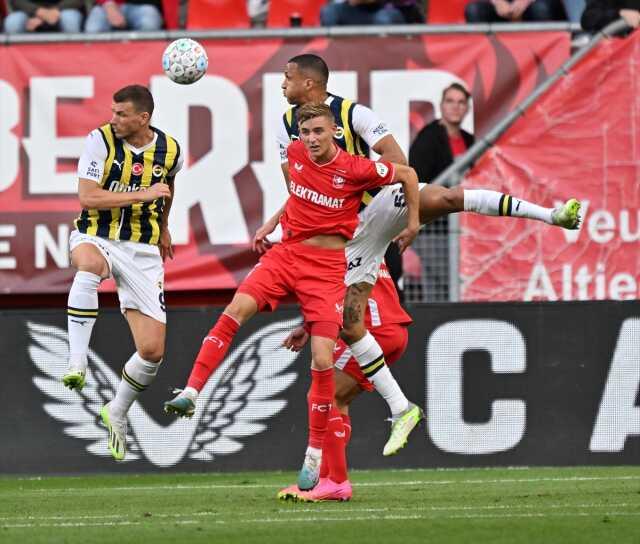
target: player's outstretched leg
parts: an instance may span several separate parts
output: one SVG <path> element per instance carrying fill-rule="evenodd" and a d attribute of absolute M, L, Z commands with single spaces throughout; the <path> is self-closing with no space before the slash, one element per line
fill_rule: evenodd
<path fill-rule="evenodd" d="M 98 275 L 84 271 L 77 271 L 69 293 L 67 310 L 68 320 L 69 360 L 68 368 L 62 379 L 63 384 L 70 389 L 80 391 L 84 387 L 87 367 L 87 353 L 93 327 L 98 314 L 98 288 L 102 278 Z"/>
<path fill-rule="evenodd" d="M 439 217 L 452 213 L 466 211 L 491 216 L 515 217 L 541 221 L 553 225 L 568 229 L 578 229 L 580 222 L 580 202 L 575 199 L 571 199 L 558 208 L 546 208 L 525 200 L 492 190 L 480 189 L 465 189 L 461 187 L 447 188 L 435 185 L 425 185 L 420 192 L 420 218 L 422 223 L 427 223 Z"/>
<path fill-rule="evenodd" d="M 197 356 L 187 383 L 187 387 L 180 391 L 176 397 L 164 403 L 164 409 L 166 413 L 182 417 L 190 418 L 194 414 L 198 395 L 208 380 L 210 376 L 223 361 L 236 333 L 240 327 L 238 320 L 226 313 L 222 313 L 216 324 L 208 333 Z"/>

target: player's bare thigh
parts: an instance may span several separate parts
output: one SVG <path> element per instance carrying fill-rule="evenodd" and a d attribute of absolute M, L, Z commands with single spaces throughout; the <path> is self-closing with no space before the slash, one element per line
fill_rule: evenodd
<path fill-rule="evenodd" d="M 151 362 L 158 362 L 162 359 L 165 348 L 166 328 L 165 324 L 135 309 L 127 309 L 125 315 L 134 339 L 136 350 L 142 359 Z"/>
<path fill-rule="evenodd" d="M 364 325 L 365 314 L 369 297 L 374 285 L 364 282 L 349 285 L 345 297 L 343 315 L 343 328 L 341 332 L 341 337 L 346 343 L 350 345 L 359 340 L 366 334 L 366 329 Z"/>
<path fill-rule="evenodd" d="M 97 275 L 104 279 L 109 276 L 109 266 L 106 260 L 98 248 L 94 245 L 90 243 L 81 243 L 72 250 L 71 255 L 71 265 L 79 271 L 89 272 Z"/>
<path fill-rule="evenodd" d="M 451 213 L 459 212 L 464 210 L 464 191 L 462 187 L 458 186 L 452 188 L 448 188 L 437 185 L 427 184 L 420 190 L 419 197 L 419 207 L 420 223 L 426 224 L 438 218 Z"/>
<path fill-rule="evenodd" d="M 350 404 L 362 391 L 362 390 L 357 381 L 350 375 L 336 368 L 334 369 L 335 395 L 336 407 L 342 414 L 348 414 Z"/>

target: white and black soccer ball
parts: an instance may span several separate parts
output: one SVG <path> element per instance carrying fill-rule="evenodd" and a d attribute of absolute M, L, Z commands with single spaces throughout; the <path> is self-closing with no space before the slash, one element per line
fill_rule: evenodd
<path fill-rule="evenodd" d="M 170 43 L 165 50 L 162 57 L 162 66 L 165 73 L 172 81 L 181 84 L 191 84 L 199 80 L 206 72 L 208 65 L 208 58 L 205 49 L 197 41 L 187 38 L 181 38 Z"/>

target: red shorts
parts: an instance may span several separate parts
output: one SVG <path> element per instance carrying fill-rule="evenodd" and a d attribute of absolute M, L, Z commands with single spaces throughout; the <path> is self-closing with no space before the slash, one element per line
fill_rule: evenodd
<path fill-rule="evenodd" d="M 394 364 L 403 354 L 406 349 L 408 341 L 408 330 L 406 325 L 392 323 L 371 329 L 371 333 L 382 348 L 386 363 L 390 365 Z M 334 350 L 334 361 L 335 367 L 341 370 L 356 380 L 361 388 L 366 391 L 373 391 L 374 387 L 363 374 L 358 363 L 352 355 L 348 347 L 341 338 L 339 339 Z"/>
<path fill-rule="evenodd" d="M 314 323 L 336 324 L 334 339 L 342 325 L 343 306 L 346 288 L 344 282 L 346 267 L 345 249 L 330 249 L 299 243 L 285 243 L 276 245 L 264 254 L 254 268 L 238 287 L 237 292 L 249 295 L 256 300 L 260 311 L 268 307 L 274 311 L 281 300 L 289 294 L 294 294 L 299 302 L 305 322 L 313 327 Z"/>

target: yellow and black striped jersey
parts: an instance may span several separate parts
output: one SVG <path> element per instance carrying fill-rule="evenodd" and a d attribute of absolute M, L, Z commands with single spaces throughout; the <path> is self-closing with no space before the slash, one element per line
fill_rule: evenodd
<path fill-rule="evenodd" d="M 382 122 L 371 109 L 348 99 L 329 93 L 325 103 L 330 107 L 334 115 L 338 129 L 335 138 L 335 143 L 349 153 L 360 156 L 369 157 L 370 150 L 376 143 L 390 132 L 386 124 Z M 299 129 L 296 116 L 298 106 L 293 106 L 283 114 L 277 138 L 282 162 L 287 162 L 287 155 L 286 148 L 290 142 L 299 138 Z M 367 204 L 378 190 L 372 190 L 364 193 L 363 203 Z"/>
<path fill-rule="evenodd" d="M 93 131 L 88 137 L 83 154 L 79 162 L 78 173 L 79 178 L 95 180 L 102 189 L 115 192 L 136 191 L 147 188 L 156 183 L 164 183 L 175 175 L 182 165 L 181 148 L 174 138 L 155 127 L 151 127 L 155 134 L 153 142 L 140 149 L 135 149 L 123 140 L 115 137 L 110 124 L 106 124 Z M 154 245 L 159 243 L 164 205 L 164 198 L 149 202 L 141 202 L 125 207 L 104 210 L 84 209 L 75 221 L 75 226 L 80 232 L 113 240 L 132 241 Z"/>

